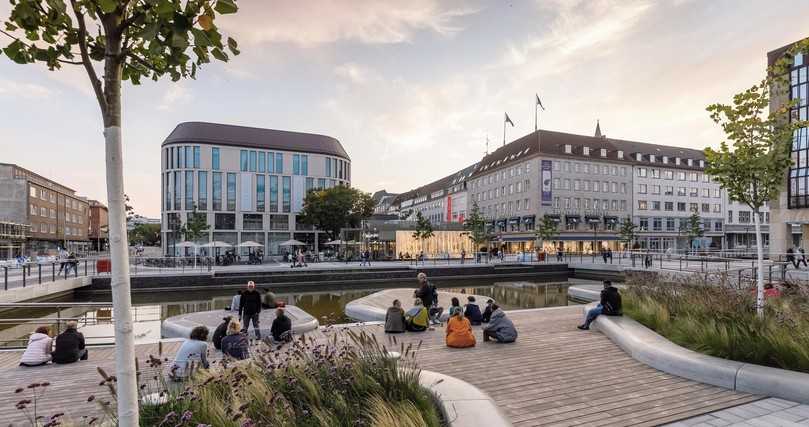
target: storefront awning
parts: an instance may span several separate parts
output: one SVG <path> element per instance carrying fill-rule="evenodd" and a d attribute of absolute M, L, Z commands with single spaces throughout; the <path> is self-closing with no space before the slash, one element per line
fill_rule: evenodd
<path fill-rule="evenodd" d="M 588 215 L 589 216 L 585 216 L 585 221 L 589 223 L 599 223 L 601 222 L 601 218 L 600 216 L 596 216 Z"/>
<path fill-rule="evenodd" d="M 560 241 L 584 241 L 586 242 L 593 241 L 593 236 L 591 233 L 589 236 L 585 235 L 563 235 L 555 237 L 553 240 Z M 596 241 L 614 241 L 619 240 L 619 236 L 603 235 L 599 234 L 596 239 Z"/>
<path fill-rule="evenodd" d="M 532 241 L 536 240 L 536 237 L 532 236 L 508 236 L 500 238 L 500 241 L 507 242 L 519 242 Z"/>
<path fill-rule="evenodd" d="M 552 221 L 557 223 L 561 222 L 561 220 L 560 215 L 556 214 L 545 214 L 544 216 L 545 218 L 549 218 Z"/>
<path fill-rule="evenodd" d="M 531 215 L 529 216 L 524 216 L 523 218 L 523 222 L 527 224 L 531 224 L 534 223 L 535 219 L 535 215 Z"/>
<path fill-rule="evenodd" d="M 504 219 L 499 219 L 501 220 L 497 220 L 496 223 L 499 226 L 504 226 L 506 224 L 506 220 Z"/>
<path fill-rule="evenodd" d="M 567 215 L 566 214 L 565 219 L 568 224 L 576 224 L 580 222 L 581 221 L 581 217 L 578 215 Z"/>
<path fill-rule="evenodd" d="M 619 221 L 618 217 L 614 216 L 604 216 L 604 222 L 608 224 L 617 224 Z"/>
<path fill-rule="evenodd" d="M 512 224 L 519 224 L 521 219 L 520 217 L 513 217 L 509 219 L 509 223 Z"/>

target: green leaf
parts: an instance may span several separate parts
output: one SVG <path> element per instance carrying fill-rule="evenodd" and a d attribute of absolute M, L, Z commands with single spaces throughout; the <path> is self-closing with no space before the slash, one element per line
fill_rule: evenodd
<path fill-rule="evenodd" d="M 25 51 L 25 47 L 23 43 L 19 40 L 15 40 L 8 45 L 4 50 L 5 54 L 14 62 L 20 64 L 24 64 L 29 62 L 26 55 Z"/>
<path fill-rule="evenodd" d="M 218 13 L 223 14 L 230 14 L 235 13 L 239 10 L 237 6 L 233 0 L 218 0 L 216 4 L 215 9 Z"/>
<path fill-rule="evenodd" d="M 9 22 L 4 22 L 6 30 L 7 31 L 13 31 L 17 30 L 18 27 L 15 25 Z"/>
<path fill-rule="evenodd" d="M 157 13 L 161 18 L 168 19 L 174 14 L 175 8 L 173 2 L 170 0 L 160 0 L 158 4 L 156 9 Z"/>
<path fill-rule="evenodd" d="M 191 30 L 194 36 L 194 43 L 196 46 L 205 47 L 212 46 L 212 43 L 204 31 L 196 28 L 192 28 Z"/>
<path fill-rule="evenodd" d="M 152 40 L 156 37 L 160 27 L 160 22 L 153 22 L 146 25 L 143 29 L 141 33 L 141 38 L 144 40 Z"/>
<path fill-rule="evenodd" d="M 232 49 L 236 49 L 238 48 L 237 41 L 232 38 L 233 37 L 228 37 L 227 42 L 229 48 Z"/>
<path fill-rule="evenodd" d="M 217 59 L 224 62 L 228 61 L 228 57 L 227 54 L 220 49 L 219 48 L 215 48 L 211 50 L 211 54 Z"/>
<path fill-rule="evenodd" d="M 115 0 L 99 0 L 98 2 L 102 12 L 106 13 L 110 13 L 114 11 L 115 11 L 118 6 L 118 2 Z"/>

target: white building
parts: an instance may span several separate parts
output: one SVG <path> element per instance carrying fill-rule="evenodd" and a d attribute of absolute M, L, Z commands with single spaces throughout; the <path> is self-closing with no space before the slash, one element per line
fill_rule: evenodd
<path fill-rule="evenodd" d="M 298 222 L 297 215 L 301 210 L 306 192 L 315 188 L 329 188 L 338 185 L 350 186 L 351 168 L 349 156 L 337 140 L 327 136 L 277 130 L 198 122 L 180 123 L 162 144 L 161 168 L 162 186 L 162 242 L 164 254 L 174 254 L 182 252 L 173 246 L 182 239 L 176 231 L 180 224 L 186 222 L 194 209 L 203 214 L 211 227 L 208 234 L 198 242 L 223 241 L 236 247 L 244 241 L 254 241 L 264 245 L 264 254 L 273 255 L 282 253 L 286 248 L 279 247 L 279 243 L 292 238 L 306 243 L 310 250 L 316 251 L 327 239 L 325 234 Z"/>

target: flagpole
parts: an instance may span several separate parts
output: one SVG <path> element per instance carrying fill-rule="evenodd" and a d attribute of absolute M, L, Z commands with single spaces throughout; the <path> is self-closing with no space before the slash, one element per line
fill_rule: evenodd
<path fill-rule="evenodd" d="M 503 146 L 505 146 L 506 142 L 506 121 L 504 118 L 503 127 Z"/>
<path fill-rule="evenodd" d="M 534 108 L 535 110 L 535 131 L 539 130 L 538 129 L 538 106 L 536 103 Z"/>

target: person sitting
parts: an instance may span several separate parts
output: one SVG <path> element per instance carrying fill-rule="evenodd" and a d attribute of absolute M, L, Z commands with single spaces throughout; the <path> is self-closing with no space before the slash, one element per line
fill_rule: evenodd
<path fill-rule="evenodd" d="M 52 347 L 52 340 L 49 327 L 45 326 L 40 326 L 31 334 L 26 348 L 20 360 L 20 366 L 26 366 L 31 367 L 44 365 L 51 361 Z"/>
<path fill-rule="evenodd" d="M 55 348 L 52 354 L 52 362 L 60 364 L 66 364 L 88 359 L 88 353 L 85 347 L 85 340 L 83 334 L 77 331 L 78 323 L 73 320 L 66 322 L 66 330 L 55 338 Z"/>
<path fill-rule="evenodd" d="M 274 293 L 268 290 L 264 294 L 262 297 L 262 309 L 272 309 L 278 307 L 278 302 Z"/>
<path fill-rule="evenodd" d="M 208 347 L 207 343 L 207 339 L 209 332 L 208 328 L 204 326 L 198 326 L 193 328 L 190 334 L 189 339 L 185 340 L 175 356 L 175 359 L 171 368 L 170 377 L 175 380 L 181 380 L 187 377 L 191 374 L 191 363 L 197 363 L 205 369 L 209 367 L 207 356 Z"/>
<path fill-rule="evenodd" d="M 279 307 L 276 311 L 276 316 L 271 325 L 271 334 L 273 342 L 292 342 L 292 324 L 290 318 L 285 315 L 285 310 Z"/>
<path fill-rule="evenodd" d="M 222 342 L 223 338 L 227 335 L 227 330 L 229 323 L 233 320 L 233 316 L 227 316 L 223 318 L 223 322 L 216 328 L 213 335 L 212 340 L 214 347 L 218 350 L 222 350 Z"/>
<path fill-rule="evenodd" d="M 451 300 L 451 305 L 448 312 L 450 316 L 452 316 L 452 312 L 454 308 L 461 308 L 459 300 L 457 297 L 452 297 Z"/>
<path fill-rule="evenodd" d="M 427 329 L 429 320 L 428 310 L 422 305 L 422 301 L 419 299 L 414 300 L 414 305 L 405 315 L 405 323 L 407 331 L 416 332 L 422 332 Z"/>
<path fill-rule="evenodd" d="M 489 323 L 490 321 L 493 310 L 492 306 L 493 306 L 494 302 L 492 299 L 488 299 L 486 303 L 486 306 L 482 315 L 482 320 L 481 318 L 482 323 Z"/>
<path fill-rule="evenodd" d="M 476 300 L 474 296 L 471 295 L 467 297 L 468 302 L 464 308 L 464 315 L 469 321 L 471 325 L 481 325 L 482 321 L 482 315 L 479 307 L 476 303 Z"/>
<path fill-rule="evenodd" d="M 223 353 L 237 360 L 243 360 L 249 358 L 249 341 L 247 335 L 241 332 L 241 328 L 242 326 L 238 320 L 231 320 L 227 326 L 227 334 L 221 341 L 221 348 Z"/>
<path fill-rule="evenodd" d="M 459 348 L 463 348 L 474 347 L 476 343 L 469 320 L 463 316 L 462 308 L 458 307 L 450 307 L 450 317 L 447 323 L 446 330 L 446 344 L 448 347 Z"/>
<path fill-rule="evenodd" d="M 499 308 L 496 304 L 492 304 L 492 313 L 490 321 L 483 331 L 483 337 L 484 341 L 489 341 L 493 338 L 500 343 L 511 343 L 515 341 L 517 337 L 517 332 L 515 327 L 511 320 L 507 318 L 504 311 Z"/>
<path fill-rule="evenodd" d="M 385 324 L 385 333 L 401 333 L 406 331 L 404 311 L 401 307 L 401 303 L 398 299 L 393 301 L 393 305 L 389 307 L 386 313 Z"/>
<path fill-rule="evenodd" d="M 610 316 L 622 316 L 622 304 L 621 297 L 617 288 L 613 287 L 610 280 L 603 281 L 604 288 L 601 292 L 600 298 L 600 302 L 595 308 L 591 309 L 587 312 L 584 324 L 577 326 L 580 330 L 589 330 L 590 325 L 598 316 L 602 314 Z"/>

